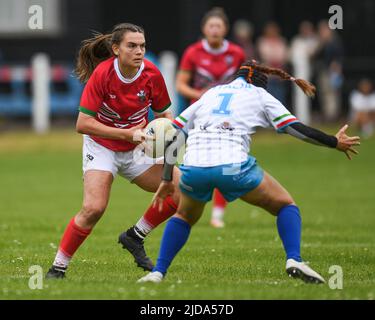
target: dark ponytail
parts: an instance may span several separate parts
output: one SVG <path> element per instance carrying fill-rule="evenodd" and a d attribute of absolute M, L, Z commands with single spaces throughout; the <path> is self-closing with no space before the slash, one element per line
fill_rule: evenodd
<path fill-rule="evenodd" d="M 297 84 L 307 96 L 311 97 L 315 97 L 316 87 L 308 81 L 301 79 L 297 79 L 293 77 L 282 69 L 268 67 L 268 66 L 258 64 L 254 61 L 248 61 L 242 65 L 237 73 L 237 77 L 242 76 L 250 83 L 252 82 L 251 78 L 255 70 L 268 75 L 272 75 L 277 76 L 284 80 L 291 81 Z"/>
<path fill-rule="evenodd" d="M 96 33 L 92 38 L 84 40 L 78 54 L 77 63 L 75 70 L 76 75 L 81 82 L 87 82 L 97 65 L 101 62 L 113 56 L 112 45 L 115 44 L 120 44 L 126 32 L 136 32 L 144 34 L 144 29 L 136 25 L 128 23 L 121 23 L 123 24 L 116 25 L 110 34 L 106 34 Z"/>

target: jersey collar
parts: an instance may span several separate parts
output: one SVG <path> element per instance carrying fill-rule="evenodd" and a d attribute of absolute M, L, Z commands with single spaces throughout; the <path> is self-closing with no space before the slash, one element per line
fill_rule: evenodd
<path fill-rule="evenodd" d="M 213 48 L 209 45 L 207 40 L 205 39 L 202 40 L 202 45 L 205 51 L 212 54 L 217 55 L 221 54 L 227 51 L 229 46 L 229 42 L 225 39 L 224 38 L 223 44 L 220 48 L 216 49 Z"/>
<path fill-rule="evenodd" d="M 128 79 L 124 77 L 123 76 L 120 71 L 119 67 L 118 58 L 115 58 L 114 61 L 114 68 L 117 75 L 120 80 L 124 83 L 129 84 L 135 81 L 141 74 L 144 68 L 144 63 L 143 61 L 137 73 L 132 79 Z"/>

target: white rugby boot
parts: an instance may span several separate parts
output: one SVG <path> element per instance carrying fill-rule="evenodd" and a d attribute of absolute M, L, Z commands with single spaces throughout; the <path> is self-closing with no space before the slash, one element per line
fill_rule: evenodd
<path fill-rule="evenodd" d="M 151 272 L 146 275 L 138 280 L 137 283 L 151 282 L 156 283 L 160 283 L 163 279 L 164 277 L 162 273 L 157 271 L 153 272 Z"/>
<path fill-rule="evenodd" d="M 298 278 L 302 280 L 307 283 L 314 283 L 316 284 L 325 283 L 325 281 L 323 277 L 316 272 L 304 262 L 299 262 L 293 259 L 288 259 L 286 263 L 286 271 L 289 276 L 289 277 Z"/>

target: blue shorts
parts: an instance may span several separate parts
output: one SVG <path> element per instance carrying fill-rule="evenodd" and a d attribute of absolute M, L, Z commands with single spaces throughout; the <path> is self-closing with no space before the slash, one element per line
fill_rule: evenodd
<path fill-rule="evenodd" d="M 255 189 L 260 184 L 263 179 L 263 170 L 258 166 L 255 158 L 250 156 L 249 156 L 248 160 L 239 164 L 232 164 L 209 167 L 202 167 L 186 166 L 182 165 L 179 167 L 182 173 L 179 185 L 182 192 L 194 199 L 201 202 L 209 202 L 212 198 L 213 190 L 216 188 L 220 190 L 226 200 L 230 202 Z"/>

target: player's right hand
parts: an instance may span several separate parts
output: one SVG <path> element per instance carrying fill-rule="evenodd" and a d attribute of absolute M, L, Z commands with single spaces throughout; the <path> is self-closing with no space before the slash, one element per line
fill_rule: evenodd
<path fill-rule="evenodd" d="M 352 155 L 348 152 L 351 152 L 356 155 L 360 153 L 352 147 L 355 146 L 359 146 L 360 144 L 360 137 L 356 136 L 352 137 L 350 137 L 345 133 L 349 126 L 346 124 L 345 126 L 340 129 L 336 135 L 335 135 L 338 141 L 336 148 L 337 149 L 345 153 L 349 160 L 352 160 Z"/>
<path fill-rule="evenodd" d="M 125 140 L 132 143 L 137 145 L 143 143 L 147 140 L 154 140 L 154 137 L 146 134 L 142 129 L 145 127 L 146 123 L 146 119 L 143 119 L 142 122 L 135 126 L 131 128 L 123 130 L 124 134 L 124 140 Z"/>

